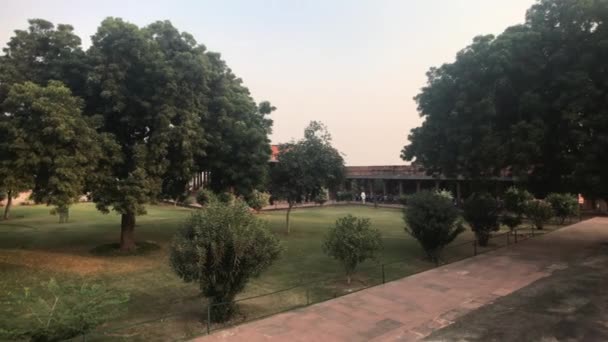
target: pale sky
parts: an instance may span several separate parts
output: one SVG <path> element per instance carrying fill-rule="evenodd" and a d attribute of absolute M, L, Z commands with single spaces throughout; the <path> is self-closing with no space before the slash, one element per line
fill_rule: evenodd
<path fill-rule="evenodd" d="M 430 67 L 453 61 L 456 53 L 470 43 L 475 35 L 501 33 L 506 27 L 523 22 L 526 10 L 535 0 L 315 0 L 307 1 L 285 0 L 143 1 L 121 0 L 87 1 L 69 0 L 0 0 L 0 44 L 3 48 L 15 29 L 26 29 L 28 18 L 43 18 L 55 23 L 72 24 L 86 47 L 90 46 L 90 38 L 103 18 L 110 16 L 119 17 L 142 26 L 157 20 L 170 20 L 179 30 L 189 32 L 210 50 L 220 52 L 234 72 L 243 79 L 256 101 L 268 100 L 279 109 L 272 114 L 274 123 L 272 142 L 279 143 L 302 137 L 305 126 L 312 120 L 320 120 L 327 125 L 334 139 L 334 146 L 344 154 L 347 165 L 377 165 L 404 164 L 398 154 L 407 141 L 408 131 L 421 123 L 413 98 L 426 82 L 425 73 Z"/>

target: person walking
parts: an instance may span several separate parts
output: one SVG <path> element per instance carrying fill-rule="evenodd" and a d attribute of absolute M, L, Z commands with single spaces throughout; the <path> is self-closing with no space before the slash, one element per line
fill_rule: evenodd
<path fill-rule="evenodd" d="M 362 191 L 360 196 L 361 198 L 362 204 L 365 204 L 366 202 L 366 195 L 364 191 Z"/>

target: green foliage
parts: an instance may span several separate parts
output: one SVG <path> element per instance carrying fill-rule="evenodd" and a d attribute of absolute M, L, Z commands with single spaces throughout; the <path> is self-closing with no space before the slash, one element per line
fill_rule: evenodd
<path fill-rule="evenodd" d="M 344 161 L 341 155 L 331 144 L 331 137 L 325 126 L 313 120 L 305 130 L 304 139 L 294 143 L 281 145 L 277 163 L 271 168 L 271 194 L 276 198 L 286 200 L 289 204 L 289 208 L 305 199 L 315 198 L 324 188 L 334 189 L 341 183 L 344 177 Z M 292 210 L 287 210 L 287 232 L 289 234 L 289 215 Z"/>
<path fill-rule="evenodd" d="M 195 204 L 197 202 L 196 198 L 195 198 L 191 196 L 187 196 L 183 201 L 183 205 L 188 206 Z"/>
<path fill-rule="evenodd" d="M 352 192 L 346 191 L 338 191 L 336 195 L 336 200 L 340 202 L 341 201 L 351 201 L 353 200 L 353 196 Z"/>
<path fill-rule="evenodd" d="M 0 337 L 8 339 L 28 339 L 32 341 L 59 341 L 69 339 L 89 331 L 105 321 L 117 317 L 123 310 L 129 299 L 129 295 L 121 292 L 109 289 L 99 284 L 90 284 L 60 283 L 52 279 L 32 288 L 25 288 L 17 293 L 9 293 L 3 304 L 3 310 L 8 310 L 15 316 L 7 330 L 0 329 Z"/>
<path fill-rule="evenodd" d="M 230 204 L 234 203 L 236 199 L 235 195 L 229 192 L 221 192 L 215 195 L 215 196 L 218 201 L 225 204 Z"/>
<path fill-rule="evenodd" d="M 528 10 L 523 24 L 510 27 L 498 36 L 484 35 L 475 37 L 472 43 L 457 54 L 454 62 L 431 68 L 427 74 L 428 82 L 416 99 L 423 124 L 410 132 L 409 139 L 411 143 L 403 148 L 402 158 L 415 161 L 425 167 L 429 173 L 488 179 L 500 175 L 507 169 L 537 193 L 580 190 L 588 198 L 608 198 L 608 165 L 605 161 L 605 152 L 608 148 L 608 107 L 604 104 L 608 92 L 606 60 L 606 42 L 608 38 L 605 16 L 608 10 L 608 1 L 590 1 L 539 0 Z"/>
<path fill-rule="evenodd" d="M 7 193 L 4 191 L 0 190 L 0 202 L 6 199 L 7 197 Z"/>
<path fill-rule="evenodd" d="M 453 201 L 454 198 L 452 192 L 446 189 L 441 189 L 436 191 L 436 193 L 440 196 L 445 198 L 451 201 Z"/>
<path fill-rule="evenodd" d="M 500 222 L 508 227 L 512 231 L 523 222 L 522 217 L 510 213 L 506 213 L 500 218 Z"/>
<path fill-rule="evenodd" d="M 543 200 L 535 199 L 528 202 L 526 209 L 526 216 L 533 222 L 534 226 L 538 229 L 543 229 L 545 223 L 551 219 L 554 215 L 552 207 L 549 203 Z"/>
<path fill-rule="evenodd" d="M 212 201 L 200 211 L 192 215 L 181 231 L 177 233 L 172 244 L 170 255 L 171 266 L 180 278 L 187 282 L 198 282 L 203 295 L 209 298 L 213 321 L 226 321 L 234 312 L 234 298 L 245 286 L 252 277 L 257 277 L 273 263 L 280 255 L 282 248 L 279 241 L 267 228 L 266 223 L 256 218 L 249 210 L 245 202 L 237 198 L 232 204 L 225 204 L 218 201 Z"/>
<path fill-rule="evenodd" d="M 565 219 L 578 215 L 579 209 L 578 198 L 574 195 L 565 193 L 563 194 L 556 193 L 552 193 L 547 196 L 545 200 L 550 204 L 553 210 L 553 214 L 560 219 L 560 224 L 564 223 Z"/>
<path fill-rule="evenodd" d="M 254 190 L 247 198 L 247 202 L 249 206 L 250 207 L 258 212 L 263 208 L 269 205 L 270 198 L 270 194 L 265 192 L 262 192 L 258 190 Z"/>
<path fill-rule="evenodd" d="M 441 253 L 444 247 L 454 240 L 460 233 L 464 232 L 464 228 L 460 222 L 458 210 L 449 199 L 433 191 L 422 191 L 415 194 L 408 196 L 406 208 L 404 210 L 404 218 L 406 225 L 405 231 L 418 241 L 431 261 L 438 262 L 441 260 Z"/>
<path fill-rule="evenodd" d="M 204 189 L 200 189 L 197 193 L 196 198 L 196 202 L 201 205 L 205 205 L 209 203 L 214 195 L 210 190 Z"/>
<path fill-rule="evenodd" d="M 96 132 L 87 119 L 81 115 L 82 101 L 71 94 L 70 90 L 58 81 L 50 81 L 45 88 L 30 82 L 13 85 L 3 105 L 4 110 L 11 113 L 10 119 L 6 119 L 5 123 L 12 126 L 14 137 L 21 137 L 8 146 L 8 150 L 18 157 L 11 162 L 24 164 L 29 175 L 35 175 L 32 199 L 37 202 L 55 206 L 54 212 L 60 214 L 60 222 L 66 222 L 70 205 L 76 202 L 84 192 L 86 180 L 95 169 L 97 161 L 101 153 L 98 143 L 99 139 Z"/>
<path fill-rule="evenodd" d="M 513 186 L 508 188 L 503 197 L 504 207 L 507 211 L 515 215 L 520 217 L 525 214 L 526 207 L 527 207 L 527 202 L 535 198 L 527 190 L 519 188 Z"/>
<path fill-rule="evenodd" d="M 323 246 L 325 253 L 341 262 L 347 275 L 347 280 L 350 285 L 351 281 L 351 276 L 359 264 L 369 259 L 374 259 L 379 251 L 382 249 L 382 241 L 380 231 L 371 227 L 371 222 L 369 218 L 360 218 L 350 215 L 337 219 L 334 227 L 330 228 Z"/>
<path fill-rule="evenodd" d="M 486 246 L 490 237 L 491 232 L 499 230 L 499 206 L 497 200 L 489 194 L 481 192 L 483 193 L 474 193 L 464 202 L 464 217 L 475 234 L 478 242 L 480 246 Z"/>
<path fill-rule="evenodd" d="M 314 202 L 320 205 L 323 205 L 328 199 L 328 193 L 327 189 L 320 189 L 322 190 L 318 193 L 316 195 L 313 199 Z"/>

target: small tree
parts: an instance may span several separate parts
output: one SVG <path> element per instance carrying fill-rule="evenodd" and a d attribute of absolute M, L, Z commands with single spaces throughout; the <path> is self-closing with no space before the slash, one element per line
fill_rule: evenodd
<path fill-rule="evenodd" d="M 449 199 L 435 192 L 427 191 L 421 191 L 421 192 L 408 196 L 406 208 L 404 210 L 404 219 L 406 223 L 405 231 L 417 240 L 421 245 L 430 260 L 434 262 L 439 262 L 441 258 L 441 252 L 443 248 L 455 239 L 464 229 L 459 219 L 459 213 L 452 203 Z"/>
<path fill-rule="evenodd" d="M 190 217 L 181 231 L 177 233 L 171 246 L 170 259 L 171 266 L 180 278 L 187 282 L 198 282 L 203 295 L 208 297 L 213 321 L 220 322 L 229 319 L 234 312 L 234 298 L 245 286 L 252 277 L 258 276 L 278 258 L 282 249 L 279 241 L 267 228 L 266 223 L 258 219 L 250 212 L 246 203 L 237 198 L 233 203 L 226 204 L 213 200 L 204 208 Z"/>
<path fill-rule="evenodd" d="M 504 211 L 500 220 L 502 224 L 506 225 L 512 231 L 523 222 L 523 216 L 525 212 L 528 201 L 532 200 L 533 196 L 526 190 L 511 186 L 506 191 L 503 196 L 503 207 Z"/>
<path fill-rule="evenodd" d="M 60 283 L 52 279 L 37 286 L 14 293 L 9 293 L 3 305 L 3 309 L 12 316 L 11 325 L 5 330 L 0 327 L 0 339 L 15 340 L 29 339 L 31 341 L 57 341 L 66 340 L 87 332 L 104 322 L 115 317 L 124 310 L 125 304 L 130 299 L 128 294 L 109 289 L 99 284 L 92 284 Z"/>
<path fill-rule="evenodd" d="M 497 231 L 499 228 L 498 220 L 499 216 L 499 208 L 497 200 L 487 193 L 474 193 L 465 201 L 464 208 L 464 217 L 473 231 L 480 246 L 487 246 L 492 231 Z"/>
<path fill-rule="evenodd" d="M 558 193 L 551 193 L 546 197 L 546 201 L 552 206 L 553 212 L 556 217 L 560 219 L 560 224 L 563 224 L 566 218 L 578 215 L 579 208 L 577 196 L 565 193 L 562 194 Z"/>
<path fill-rule="evenodd" d="M 294 205 L 306 199 L 314 198 L 324 188 L 333 189 L 341 183 L 344 176 L 344 161 L 341 155 L 331 144 L 331 137 L 325 126 L 313 120 L 305 130 L 304 138 L 297 142 L 281 145 L 277 163 L 271 168 L 271 193 L 274 198 L 287 200 L 288 208 L 286 212 L 286 233 L 290 233 L 290 214 Z"/>
<path fill-rule="evenodd" d="M 550 204 L 543 200 L 535 199 L 528 202 L 526 209 L 526 215 L 533 223 L 536 228 L 540 230 L 544 229 L 544 224 L 552 218 L 554 213 L 552 208 Z"/>
<path fill-rule="evenodd" d="M 351 276 L 358 265 L 366 260 L 375 258 L 377 253 L 382 249 L 382 242 L 379 230 L 372 228 L 370 219 L 366 218 L 360 218 L 350 215 L 337 219 L 334 227 L 330 229 L 323 247 L 326 254 L 340 261 L 344 268 L 347 278 L 347 283 L 351 284 Z"/>
<path fill-rule="evenodd" d="M 269 205 L 270 198 L 270 194 L 256 190 L 253 190 L 251 194 L 248 196 L 247 201 L 248 205 L 257 212 L 258 212 L 263 208 Z"/>

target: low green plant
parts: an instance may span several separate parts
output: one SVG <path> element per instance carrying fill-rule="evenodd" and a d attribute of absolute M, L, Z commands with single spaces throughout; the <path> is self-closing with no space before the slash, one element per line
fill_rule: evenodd
<path fill-rule="evenodd" d="M 328 199 L 327 190 L 325 189 L 321 189 L 321 190 L 315 197 L 314 195 L 313 201 L 318 204 L 322 206 Z"/>
<path fill-rule="evenodd" d="M 563 224 L 566 219 L 570 217 L 577 216 L 579 211 L 579 206 L 577 197 L 575 195 L 564 193 L 552 193 L 547 196 L 545 200 L 550 204 L 553 210 L 553 214 L 560 220 L 560 224 Z"/>
<path fill-rule="evenodd" d="M 500 222 L 505 225 L 509 228 L 512 233 L 518 225 L 519 226 L 522 222 L 523 221 L 521 217 L 511 213 L 506 213 L 500 218 Z"/>
<path fill-rule="evenodd" d="M 408 205 L 404 209 L 404 219 L 406 224 L 405 231 L 419 242 L 429 259 L 434 262 L 440 262 L 442 250 L 460 234 L 465 230 L 460 220 L 460 214 L 458 210 L 449 199 L 433 191 L 425 191 L 427 190 L 408 196 L 407 201 Z"/>
<path fill-rule="evenodd" d="M 2 308 L 12 314 L 11 326 L 4 328 L 0 328 L 0 338 L 9 340 L 22 339 L 27 339 L 31 341 L 62 341 L 86 333 L 107 320 L 115 318 L 123 312 L 129 299 L 129 294 L 109 289 L 100 284 L 83 283 L 79 284 L 71 282 L 61 284 L 53 278 L 36 286 L 23 288 L 22 291 L 8 294 Z"/>
<path fill-rule="evenodd" d="M 487 246 L 491 233 L 491 232 L 499 230 L 499 206 L 497 200 L 488 193 L 483 192 L 473 194 L 464 202 L 464 211 L 463 216 L 473 231 L 480 246 Z"/>
<path fill-rule="evenodd" d="M 269 193 L 263 192 L 257 190 L 253 190 L 251 194 L 247 197 L 247 202 L 249 206 L 257 212 L 258 212 L 265 207 L 269 205 L 271 196 Z"/>
<path fill-rule="evenodd" d="M 201 189 L 197 192 L 196 197 L 196 202 L 202 206 L 206 205 L 210 200 L 212 196 L 214 196 L 213 192 L 209 190 L 205 189 Z"/>
<path fill-rule="evenodd" d="M 215 196 L 219 202 L 226 204 L 233 204 L 236 199 L 235 195 L 229 192 L 221 192 L 216 194 L 215 195 Z"/>
<path fill-rule="evenodd" d="M 193 214 L 174 238 L 170 253 L 170 263 L 175 273 L 186 282 L 197 282 L 204 297 L 208 297 L 212 322 L 222 322 L 228 320 L 235 312 L 234 297 L 243 290 L 251 278 L 259 276 L 266 269 L 280 256 L 282 249 L 279 239 L 269 231 L 266 223 L 255 216 L 244 201 L 237 199 L 231 203 L 223 203 L 217 200 L 212 200 L 201 210 Z"/>
<path fill-rule="evenodd" d="M 353 197 L 353 196 L 352 192 L 344 191 L 338 191 L 336 196 L 336 200 L 339 201 L 352 201 Z"/>
<path fill-rule="evenodd" d="M 526 207 L 526 215 L 533 223 L 536 228 L 540 230 L 544 229 L 544 224 L 552 218 L 554 214 L 552 207 L 549 203 L 543 200 L 537 199 L 529 201 Z"/>
<path fill-rule="evenodd" d="M 347 283 L 351 284 L 351 276 L 359 264 L 369 259 L 374 259 L 379 251 L 382 249 L 382 241 L 379 229 L 371 228 L 371 222 L 369 218 L 360 218 L 350 215 L 348 215 L 337 220 L 334 226 L 330 228 L 323 247 L 325 253 L 341 262 L 346 273 L 347 279 Z"/>
<path fill-rule="evenodd" d="M 511 186 L 506 191 L 503 196 L 503 201 L 504 209 L 509 212 L 521 218 L 525 214 L 527 203 L 535 198 L 527 190 Z"/>

